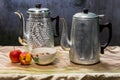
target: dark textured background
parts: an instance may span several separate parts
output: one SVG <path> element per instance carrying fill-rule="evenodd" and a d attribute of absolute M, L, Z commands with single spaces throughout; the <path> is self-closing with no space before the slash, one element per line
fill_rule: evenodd
<path fill-rule="evenodd" d="M 0 0 L 0 45 L 19 45 L 17 38 L 19 34 L 19 18 L 14 13 L 14 11 L 20 10 L 26 17 L 26 11 L 28 8 L 35 7 L 33 6 L 37 3 L 41 3 L 44 5 L 41 7 L 47 7 L 49 8 L 51 12 L 51 16 L 55 16 L 59 15 L 60 17 L 64 17 L 66 20 L 68 24 L 69 29 L 71 28 L 72 16 L 74 14 L 77 12 L 81 12 L 84 7 L 89 8 L 89 11 L 93 12 L 97 14 L 105 14 L 104 20 L 103 18 L 101 21 L 101 23 L 104 23 L 108 21 L 108 22 L 112 22 L 113 26 L 113 36 L 112 40 L 111 45 L 120 45 L 120 26 L 119 28 L 120 22 L 120 0 Z M 107 30 L 104 30 L 101 35 L 101 41 L 103 44 L 106 40 L 108 36 L 107 35 Z M 59 44 L 60 40 L 60 37 L 55 39 L 55 44 Z M 61 34 L 62 27 L 61 23 L 60 26 L 60 32 Z"/>

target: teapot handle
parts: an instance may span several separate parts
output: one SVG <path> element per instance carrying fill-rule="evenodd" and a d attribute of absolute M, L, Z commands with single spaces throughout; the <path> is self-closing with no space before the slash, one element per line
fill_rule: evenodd
<path fill-rule="evenodd" d="M 51 19 L 52 23 L 55 19 L 56 20 L 55 31 L 56 29 L 56 34 L 53 36 L 58 37 L 59 37 L 59 16 L 54 17 L 56 18 L 51 17 Z"/>
<path fill-rule="evenodd" d="M 99 25 L 100 27 L 100 31 L 101 33 L 104 28 L 108 28 L 109 32 L 109 35 L 108 42 L 103 45 L 101 45 L 101 53 L 104 54 L 104 50 L 109 44 L 112 38 L 112 24 L 110 23 L 105 23 L 107 24 Z"/>

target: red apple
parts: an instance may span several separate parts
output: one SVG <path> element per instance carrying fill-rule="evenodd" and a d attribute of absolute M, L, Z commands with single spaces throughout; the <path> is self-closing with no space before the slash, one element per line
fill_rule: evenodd
<path fill-rule="evenodd" d="M 26 65 L 30 64 L 30 63 L 32 59 L 31 54 L 28 52 L 22 52 L 19 57 L 20 62 L 22 65 Z"/>
<path fill-rule="evenodd" d="M 11 62 L 16 63 L 20 62 L 19 57 L 21 53 L 21 51 L 19 50 L 14 50 L 10 52 L 9 56 L 11 60 Z"/>

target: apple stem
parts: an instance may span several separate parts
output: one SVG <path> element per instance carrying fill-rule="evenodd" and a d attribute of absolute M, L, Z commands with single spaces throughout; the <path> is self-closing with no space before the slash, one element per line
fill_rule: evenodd
<path fill-rule="evenodd" d="M 15 46 L 13 46 L 14 52 L 15 50 Z"/>

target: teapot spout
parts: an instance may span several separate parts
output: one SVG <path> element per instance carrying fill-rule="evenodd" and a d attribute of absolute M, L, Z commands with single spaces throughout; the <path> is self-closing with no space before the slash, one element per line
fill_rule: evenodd
<path fill-rule="evenodd" d="M 60 43 L 61 47 L 65 50 L 70 50 L 71 42 L 68 37 L 68 33 L 67 24 L 64 18 L 61 18 L 61 20 L 63 24 L 63 28 L 61 38 L 61 42 Z"/>
<path fill-rule="evenodd" d="M 23 45 L 24 44 L 26 44 L 26 42 L 24 38 L 23 40 L 23 35 L 25 38 L 25 22 L 23 14 L 18 10 L 19 11 L 13 12 L 18 15 L 20 20 L 20 30 L 19 39 L 18 37 L 19 42 Z M 25 42 L 23 42 L 24 40 Z M 22 41 L 22 42 L 21 43 L 21 41 Z"/>

